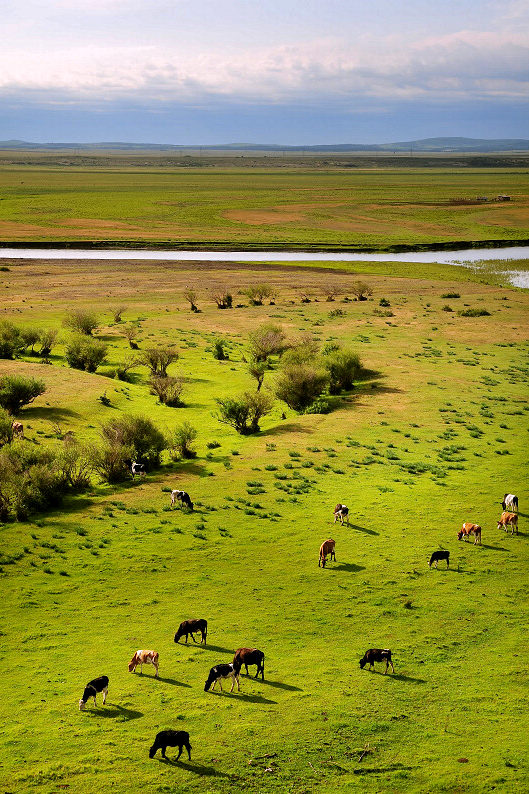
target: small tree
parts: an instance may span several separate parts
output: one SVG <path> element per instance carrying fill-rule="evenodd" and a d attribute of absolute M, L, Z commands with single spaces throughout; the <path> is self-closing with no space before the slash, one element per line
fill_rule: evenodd
<path fill-rule="evenodd" d="M 39 329 L 31 328 L 24 328 L 20 330 L 20 335 L 24 345 L 24 350 L 27 350 L 28 347 L 31 347 L 30 354 L 34 356 L 34 349 L 35 345 L 39 340 L 40 333 Z"/>
<path fill-rule="evenodd" d="M 198 297 L 196 290 L 190 287 L 188 287 L 184 290 L 183 295 L 184 299 L 190 304 L 190 310 L 193 312 L 198 312 L 199 310 L 196 304 Z"/>
<path fill-rule="evenodd" d="M 69 313 L 62 323 L 76 333 L 90 336 L 98 326 L 98 319 L 95 313 L 80 310 L 76 310 Z"/>
<path fill-rule="evenodd" d="M 261 418 L 269 413 L 273 406 L 273 400 L 270 395 L 259 392 L 247 392 L 234 398 L 217 399 L 216 401 L 219 407 L 219 411 L 217 417 L 219 421 L 229 425 L 242 435 L 251 434 L 259 431 L 259 422 Z"/>
<path fill-rule="evenodd" d="M 309 406 L 322 394 L 329 384 L 329 377 L 327 373 L 316 365 L 311 363 L 291 365 L 282 369 L 277 379 L 275 390 L 276 396 L 283 401 L 291 408 L 297 411 L 302 411 Z"/>
<path fill-rule="evenodd" d="M 115 372 L 115 376 L 118 380 L 125 381 L 129 381 L 128 372 L 139 364 L 134 354 L 130 354 L 125 360 L 125 361 L 117 366 Z"/>
<path fill-rule="evenodd" d="M 338 295 L 340 294 L 341 290 L 339 286 L 335 284 L 330 283 L 324 286 L 324 293 L 326 297 L 326 302 L 333 302 Z"/>
<path fill-rule="evenodd" d="M 292 365 L 305 363 L 313 360 L 318 353 L 319 345 L 318 341 L 309 333 L 305 333 L 287 349 L 282 358 L 282 366 L 286 367 Z"/>
<path fill-rule="evenodd" d="M 134 340 L 137 338 L 139 331 L 138 327 L 132 324 L 123 328 L 123 334 L 128 341 L 129 345 L 132 349 L 138 349 L 138 345 Z"/>
<path fill-rule="evenodd" d="M 68 435 L 63 442 L 62 449 L 57 453 L 56 464 L 57 468 L 61 476 L 72 489 L 81 490 L 87 487 L 90 483 L 90 471 L 92 467 L 92 462 L 90 450 Z"/>
<path fill-rule="evenodd" d="M 44 382 L 33 378 L 15 375 L 7 375 L 0 378 L 0 406 L 12 414 L 17 415 L 23 406 L 30 404 L 35 399 L 46 391 Z"/>
<path fill-rule="evenodd" d="M 232 296 L 225 287 L 220 287 L 214 290 L 213 290 L 211 294 L 212 298 L 217 305 L 217 309 L 223 309 L 232 308 Z"/>
<path fill-rule="evenodd" d="M 171 346 L 152 346 L 142 351 L 138 356 L 138 363 L 148 367 L 153 378 L 167 378 L 167 370 L 168 366 L 179 358 L 178 352 Z"/>
<path fill-rule="evenodd" d="M 7 359 L 13 359 L 21 354 L 27 346 L 19 329 L 12 323 L 6 320 L 0 320 L 0 358 Z"/>
<path fill-rule="evenodd" d="M 82 335 L 77 335 L 70 340 L 65 349 L 65 357 L 70 367 L 86 371 L 91 373 L 95 372 L 98 366 L 105 362 L 107 350 L 107 346 L 103 341 L 92 339 Z"/>
<path fill-rule="evenodd" d="M 193 448 L 193 443 L 198 435 L 197 430 L 186 420 L 183 424 L 175 428 L 173 435 L 171 447 L 173 458 L 179 458 L 190 459 L 195 458 L 197 453 Z"/>
<path fill-rule="evenodd" d="M 358 281 L 352 285 L 351 290 L 352 294 L 356 296 L 359 301 L 365 301 L 368 297 L 372 295 L 373 291 L 371 287 L 364 282 Z"/>
<path fill-rule="evenodd" d="M 14 434 L 12 417 L 4 408 L 0 408 L 0 447 L 13 441 Z"/>
<path fill-rule="evenodd" d="M 40 357 L 47 358 L 50 354 L 53 347 L 56 341 L 58 333 L 57 329 L 51 328 L 42 328 L 39 332 L 39 341 L 40 347 L 38 354 Z"/>
<path fill-rule="evenodd" d="M 128 414 L 110 420 L 109 422 L 102 426 L 101 432 L 104 442 L 110 445 L 124 447 L 129 451 L 128 460 L 155 466 L 159 464 L 161 452 L 167 447 L 167 441 L 164 436 L 156 427 L 152 421 L 146 417 L 134 416 Z"/>
<path fill-rule="evenodd" d="M 264 283 L 253 285 L 242 291 L 248 298 L 251 304 L 255 306 L 259 306 L 263 304 L 263 300 L 267 298 L 271 299 L 275 296 L 275 292 L 271 285 Z"/>
<path fill-rule="evenodd" d="M 125 480 L 130 472 L 130 462 L 134 455 L 134 450 L 130 447 L 117 443 L 107 441 L 99 446 L 92 446 L 90 452 L 91 467 L 101 478 L 105 482 L 112 484 Z"/>
<path fill-rule="evenodd" d="M 217 339 L 214 343 L 213 351 L 213 355 L 214 359 L 219 360 L 225 360 L 229 359 L 229 355 L 225 352 L 224 347 L 226 344 L 225 340 L 221 339 Z"/>
<path fill-rule="evenodd" d="M 251 376 L 257 381 L 257 392 L 259 392 L 263 383 L 265 374 L 268 366 L 266 361 L 253 361 L 248 364 L 248 371 Z"/>
<path fill-rule="evenodd" d="M 150 380 L 150 392 L 158 397 L 159 402 L 169 407 L 180 407 L 184 405 L 181 396 L 183 389 L 183 380 L 179 377 L 155 377 Z"/>
<path fill-rule="evenodd" d="M 352 389 L 354 380 L 359 376 L 361 369 L 361 363 L 358 355 L 351 351 L 343 350 L 335 350 L 322 357 L 322 363 L 329 376 L 329 390 L 331 394 L 337 394 L 344 390 L 348 390 Z"/>
<path fill-rule="evenodd" d="M 286 337 L 282 327 L 273 323 L 264 323 L 249 334 L 249 348 L 251 358 L 257 362 L 266 361 L 270 355 L 278 354 L 284 351 L 286 347 Z"/>
<path fill-rule="evenodd" d="M 111 310 L 113 318 L 114 323 L 120 323 L 122 320 L 122 316 L 123 312 L 127 309 L 127 305 L 120 305 L 118 306 L 117 306 Z"/>

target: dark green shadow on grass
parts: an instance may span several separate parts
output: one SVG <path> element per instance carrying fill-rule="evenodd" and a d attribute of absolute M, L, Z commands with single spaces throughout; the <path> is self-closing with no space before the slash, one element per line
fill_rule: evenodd
<path fill-rule="evenodd" d="M 129 721 L 140 718 L 144 716 L 142 712 L 126 708 L 122 706 L 111 704 L 106 704 L 105 706 L 97 707 L 96 709 L 86 710 L 81 712 L 93 718 L 99 717 L 110 718 L 120 718 L 124 721 Z"/>
<path fill-rule="evenodd" d="M 240 692 L 231 692 L 224 690 L 221 692 L 216 690 L 210 693 L 215 696 L 226 697 L 253 703 L 262 704 L 277 704 L 277 702 L 266 698 L 262 696 L 258 695 L 247 695 Z"/>
<path fill-rule="evenodd" d="M 340 563 L 336 564 L 332 564 L 328 569 L 329 570 L 335 571 L 358 572 L 365 569 L 365 566 L 358 565 L 353 563 Z"/>
<path fill-rule="evenodd" d="M 380 533 L 362 526 L 354 524 L 347 524 L 347 526 L 349 526 L 354 529 L 365 533 L 371 535 L 378 536 Z"/>
<path fill-rule="evenodd" d="M 159 681 L 165 683 L 181 687 L 188 688 L 192 688 L 189 684 L 182 682 L 172 678 L 165 678 L 161 676 L 156 677 L 152 676 L 146 676 L 145 678 L 149 680 L 155 681 Z"/>
<path fill-rule="evenodd" d="M 425 679 L 409 676 L 399 673 L 392 673 L 388 672 L 387 674 L 377 669 L 368 672 L 375 675 L 379 675 L 389 680 L 394 680 L 409 683 L 421 684 L 428 683 Z"/>
<path fill-rule="evenodd" d="M 236 779 L 234 777 L 215 769 L 214 767 L 190 763 L 189 761 L 185 761 L 167 758 L 159 757 L 156 759 L 161 763 L 171 766 L 184 769 L 190 772 L 203 776 L 211 776 Z"/>
<path fill-rule="evenodd" d="M 187 647 L 189 647 L 195 650 L 200 649 L 206 651 L 210 651 L 222 653 L 226 653 L 232 655 L 234 654 L 234 650 L 222 646 L 214 645 L 206 645 L 198 643 L 194 645 L 190 643 Z M 186 647 L 186 643 L 176 643 L 181 646 Z"/>
<path fill-rule="evenodd" d="M 272 681 L 268 679 L 263 680 L 261 679 L 257 679 L 259 682 L 270 686 L 288 691 L 300 691 L 298 692 L 304 691 L 300 688 L 292 685 L 277 681 Z M 249 675 L 248 678 L 253 678 L 253 676 Z"/>

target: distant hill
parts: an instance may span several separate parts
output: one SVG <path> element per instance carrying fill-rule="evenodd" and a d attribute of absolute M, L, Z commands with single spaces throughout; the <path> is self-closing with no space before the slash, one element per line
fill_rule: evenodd
<path fill-rule="evenodd" d="M 20 150 L 49 151 L 66 150 L 99 151 L 158 151 L 162 152 L 195 150 L 212 151 L 286 152 L 333 152 L 337 153 L 362 152 L 408 153 L 413 152 L 483 153 L 498 152 L 529 151 L 529 140 L 521 139 L 478 139 L 459 137 L 439 137 L 410 141 L 376 144 L 346 144 L 299 146 L 271 144 L 240 143 L 208 145 L 181 145 L 117 142 L 105 142 L 89 143 L 81 142 L 37 143 L 19 140 L 0 141 L 0 150 Z"/>

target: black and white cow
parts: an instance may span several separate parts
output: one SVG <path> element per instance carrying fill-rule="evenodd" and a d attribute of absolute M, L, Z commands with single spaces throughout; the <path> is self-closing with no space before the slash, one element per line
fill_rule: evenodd
<path fill-rule="evenodd" d="M 188 493 L 182 490 L 173 490 L 171 493 L 171 507 L 178 501 L 182 504 L 180 505 L 187 507 L 191 511 L 193 511 L 194 504 L 192 502 Z"/>
<path fill-rule="evenodd" d="M 131 466 L 131 471 L 133 480 L 137 474 L 140 478 L 146 476 L 146 472 L 145 465 L 135 462 L 133 462 Z"/>
<path fill-rule="evenodd" d="M 92 697 L 94 701 L 94 706 L 96 706 L 96 697 L 97 693 L 102 692 L 103 694 L 103 704 L 105 704 L 108 691 L 109 679 L 107 676 L 103 675 L 89 682 L 86 686 L 82 697 L 79 701 L 79 710 L 84 710 L 87 702 Z"/>
<path fill-rule="evenodd" d="M 391 664 L 393 674 L 395 672 L 391 656 L 391 650 L 387 649 L 371 649 L 366 652 L 359 663 L 362 670 L 368 662 L 369 663 L 369 667 L 374 670 L 374 662 L 386 662 L 385 674 L 386 674 L 389 666 Z"/>
<path fill-rule="evenodd" d="M 241 666 L 233 663 L 224 664 L 219 664 L 211 668 L 209 674 L 207 681 L 205 683 L 204 691 L 213 691 L 217 682 L 219 683 L 220 690 L 223 691 L 221 682 L 223 679 L 232 678 L 232 684 L 230 692 L 232 692 L 236 681 L 237 683 L 238 691 L 240 691 L 239 680 Z"/>
<path fill-rule="evenodd" d="M 169 729 L 161 731 L 156 735 L 154 742 L 149 751 L 149 756 L 152 760 L 158 749 L 161 749 L 162 758 L 166 758 L 166 747 L 178 747 L 179 752 L 176 760 L 178 761 L 182 753 L 183 746 L 187 750 L 189 762 L 191 759 L 191 747 L 189 739 L 189 733 L 185 731 L 177 731 Z"/>
<path fill-rule="evenodd" d="M 434 562 L 435 564 L 434 568 L 437 568 L 438 561 L 442 560 L 446 560 L 447 564 L 447 569 L 449 566 L 449 562 L 450 552 L 446 550 L 439 550 L 432 553 L 428 566 L 431 567 Z"/>
<path fill-rule="evenodd" d="M 502 507 L 503 511 L 518 512 L 518 497 L 513 494 L 505 494 L 502 503 Z"/>
<path fill-rule="evenodd" d="M 349 517 L 348 519 L 349 510 L 347 506 L 343 504 L 339 503 L 334 507 L 334 524 L 339 519 L 342 526 L 345 520 L 348 525 L 349 523 Z"/>

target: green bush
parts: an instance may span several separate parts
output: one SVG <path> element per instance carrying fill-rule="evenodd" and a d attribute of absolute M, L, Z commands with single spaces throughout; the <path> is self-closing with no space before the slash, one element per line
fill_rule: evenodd
<path fill-rule="evenodd" d="M 459 293 L 455 292 L 448 292 L 441 295 L 441 298 L 446 299 L 454 299 L 459 298 L 461 297 Z"/>
<path fill-rule="evenodd" d="M 344 390 L 348 390 L 352 389 L 354 381 L 359 375 L 361 371 L 361 365 L 359 357 L 356 353 L 346 350 L 336 350 L 326 355 L 322 356 L 322 363 L 329 376 L 329 390 L 331 394 L 337 394 Z"/>
<path fill-rule="evenodd" d="M 175 428 L 172 439 L 171 449 L 173 458 L 179 458 L 190 459 L 195 458 L 197 453 L 193 448 L 193 443 L 197 436 L 197 430 L 186 420 L 183 424 Z"/>
<path fill-rule="evenodd" d="M 50 450 L 40 448 L 22 441 L 17 441 L 3 447 L 0 451 L 0 520 L 16 519 L 24 520 L 31 514 L 59 504 L 68 490 L 69 485 L 57 463 L 55 454 Z"/>
<path fill-rule="evenodd" d="M 79 334 L 90 336 L 98 326 L 98 319 L 96 313 L 88 312 L 81 310 L 76 310 L 69 313 L 63 320 L 63 325 L 73 331 Z"/>
<path fill-rule="evenodd" d="M 273 404 L 273 399 L 267 394 L 260 392 L 246 392 L 234 398 L 216 399 L 219 409 L 217 417 L 221 422 L 229 425 L 242 435 L 251 434 L 259 431 L 259 423 L 260 419 L 271 411 Z"/>
<path fill-rule="evenodd" d="M 464 310 L 458 312 L 459 316 L 466 317 L 473 317 L 490 316 L 490 312 L 485 309 L 473 308 L 468 309 Z"/>
<path fill-rule="evenodd" d="M 0 378 L 0 406 L 16 416 L 22 407 L 31 403 L 36 398 L 44 393 L 46 389 L 44 382 L 33 378 L 15 375 L 7 375 Z"/>
<path fill-rule="evenodd" d="M 0 448 L 4 445 L 12 442 L 14 436 L 13 425 L 13 421 L 11 416 L 4 408 L 0 408 Z"/>
<path fill-rule="evenodd" d="M 181 396 L 183 389 L 183 380 L 179 377 L 153 377 L 150 382 L 150 389 L 151 393 L 157 396 L 161 404 L 167 405 L 169 407 L 180 407 L 184 405 Z"/>
<path fill-rule="evenodd" d="M 316 363 L 294 364 L 283 368 L 276 381 L 275 392 L 277 397 L 282 400 L 291 408 L 299 412 L 303 411 L 311 405 L 329 386 L 330 380 L 328 372 L 320 368 Z"/>
<path fill-rule="evenodd" d="M 253 285 L 242 291 L 248 298 L 252 306 L 261 306 L 265 298 L 273 299 L 275 295 L 275 291 L 271 285 L 264 283 Z"/>
<path fill-rule="evenodd" d="M 104 441 L 110 445 L 126 448 L 129 453 L 128 460 L 146 464 L 153 467 L 159 464 L 161 453 L 168 445 L 167 440 L 150 419 L 144 417 L 127 415 L 115 418 L 103 425 L 101 431 Z"/>
<path fill-rule="evenodd" d="M 325 414 L 329 413 L 332 409 L 332 405 L 329 399 L 329 396 L 325 394 L 322 394 L 310 405 L 304 410 L 304 414 Z M 307 464 L 302 464 L 305 466 Z"/>
<path fill-rule="evenodd" d="M 39 338 L 40 348 L 38 352 L 39 356 L 44 358 L 49 356 L 57 338 L 58 333 L 57 329 L 51 328 L 41 328 L 39 331 Z"/>
<path fill-rule="evenodd" d="M 262 362 L 267 360 L 270 355 L 278 354 L 284 351 L 286 347 L 286 337 L 282 327 L 269 322 L 261 325 L 249 334 L 249 350 L 251 359 L 257 362 Z"/>
<path fill-rule="evenodd" d="M 149 368 L 152 378 L 168 378 L 167 369 L 170 364 L 178 360 L 179 356 L 178 352 L 171 346 L 151 346 L 141 351 L 138 355 L 137 362 Z"/>
<path fill-rule="evenodd" d="M 105 343 L 79 334 L 71 339 L 67 345 L 65 351 L 65 357 L 70 367 L 94 373 L 99 365 L 105 362 L 107 347 Z"/>
<path fill-rule="evenodd" d="M 226 344 L 225 340 L 219 339 L 214 342 L 213 353 L 213 358 L 217 360 L 225 360 L 229 359 L 229 357 L 223 348 Z"/>
<path fill-rule="evenodd" d="M 101 478 L 105 482 L 110 484 L 120 482 L 126 479 L 130 473 L 130 463 L 135 457 L 133 446 L 127 446 L 116 441 L 111 441 L 106 441 L 100 446 L 93 446 L 91 452 L 91 464 L 93 469 Z"/>
<path fill-rule="evenodd" d="M 25 343 L 20 330 L 12 323 L 6 320 L 0 321 L 0 358 L 5 359 L 14 359 L 24 351 L 27 346 Z"/>

